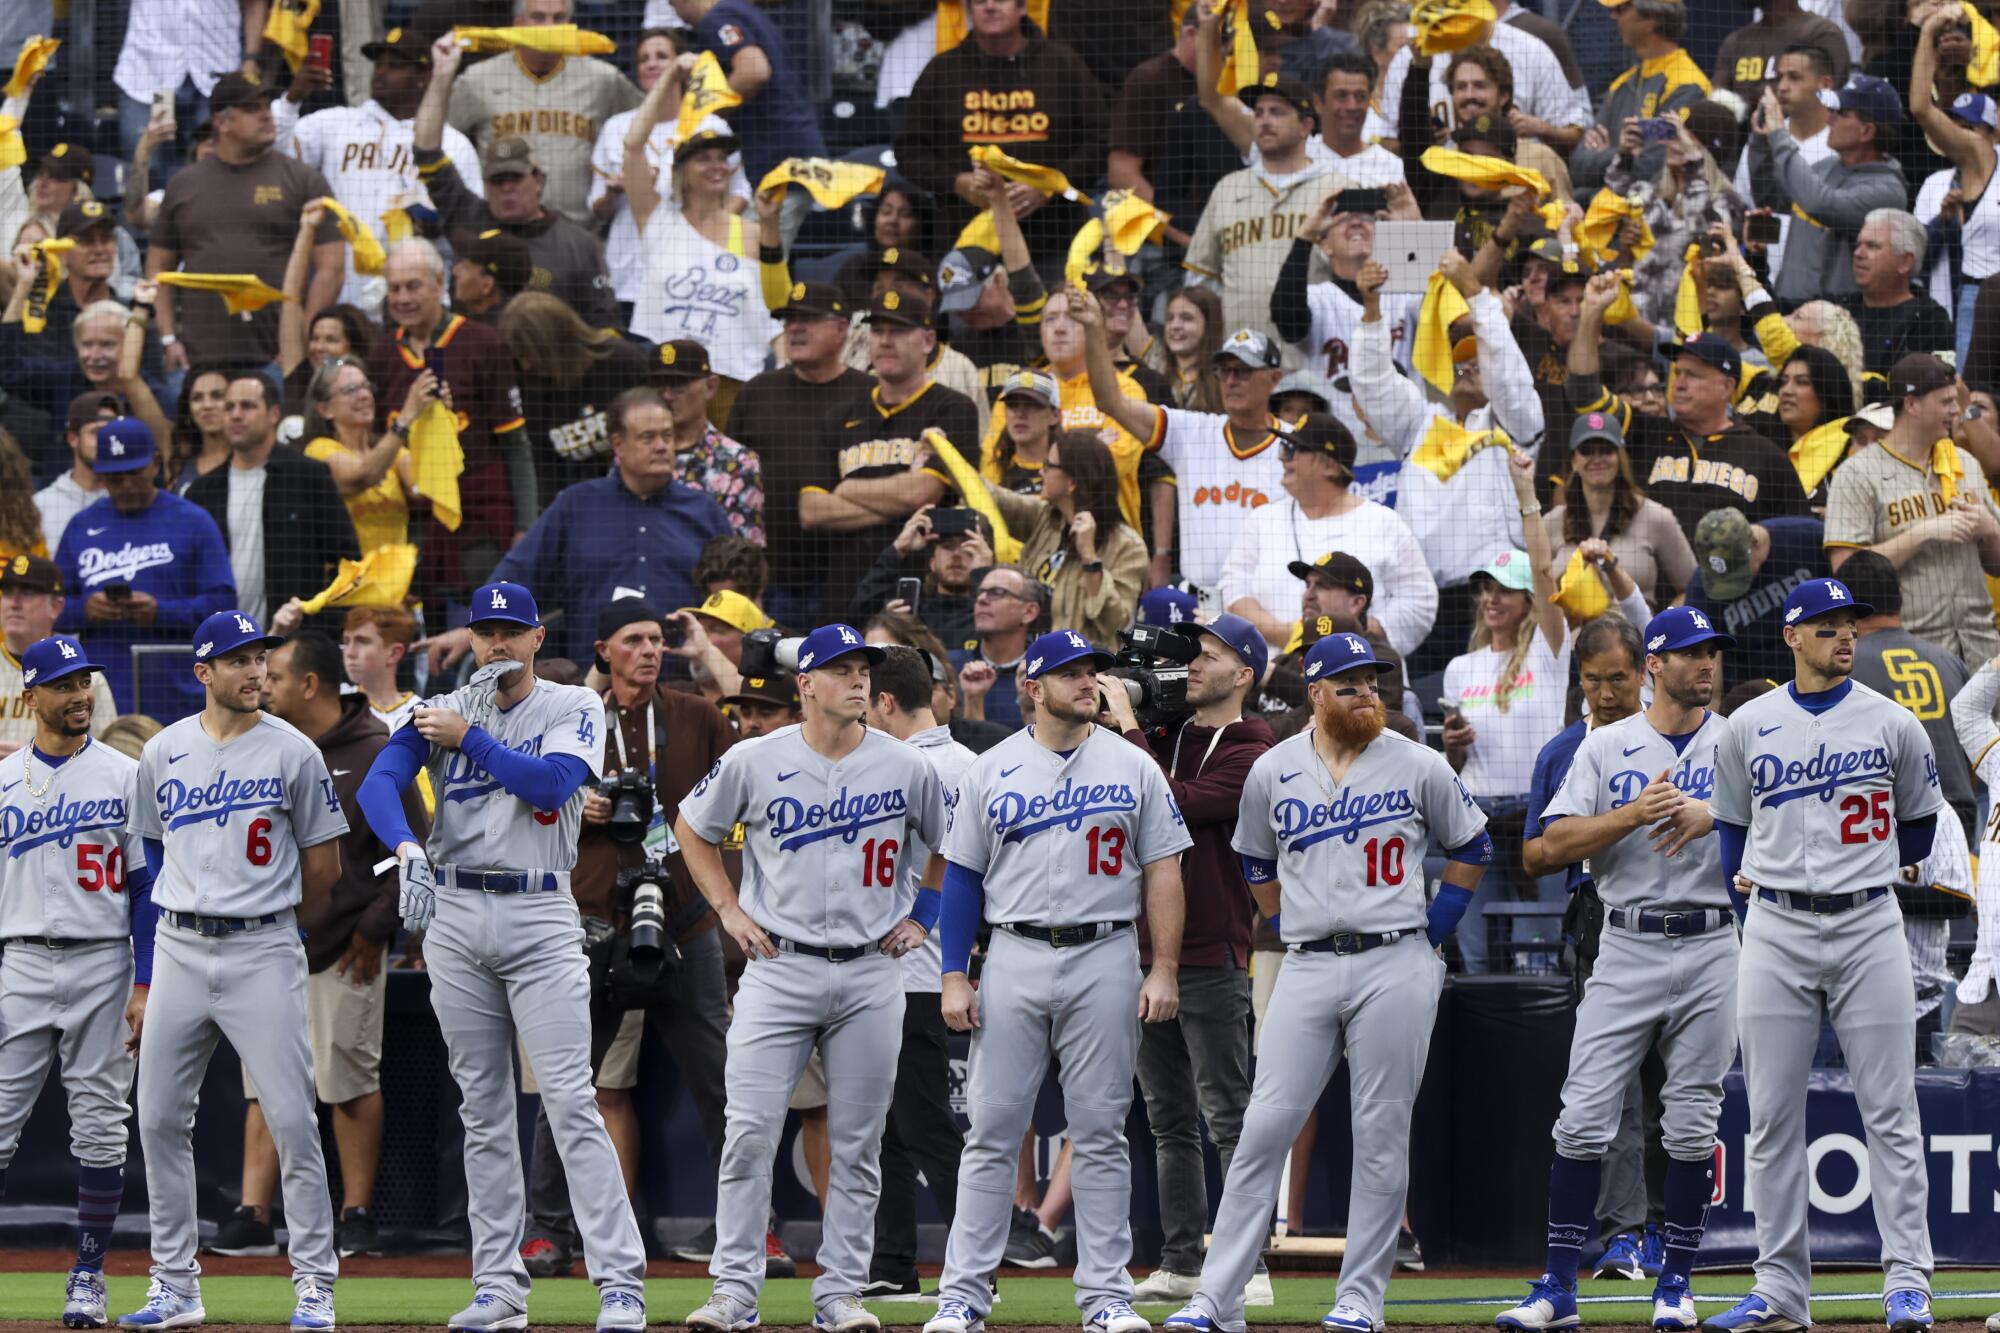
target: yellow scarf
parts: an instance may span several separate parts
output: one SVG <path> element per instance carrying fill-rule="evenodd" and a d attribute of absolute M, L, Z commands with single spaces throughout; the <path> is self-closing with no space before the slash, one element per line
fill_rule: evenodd
<path fill-rule="evenodd" d="M 1938 440 L 1932 447 L 1930 462 L 1931 469 L 1938 479 L 1943 500 L 1948 505 L 1955 499 L 1959 491 L 1963 473 L 1956 446 L 1950 438 Z"/>
<path fill-rule="evenodd" d="M 1226 95 L 1233 95 L 1243 88 L 1254 85 L 1259 81 L 1260 63 L 1249 0 L 1215 0 L 1213 8 L 1216 15 L 1225 16 L 1230 35 L 1230 49 L 1219 73 L 1217 90 Z M 1276 15 L 1267 15 L 1274 24 Z"/>
<path fill-rule="evenodd" d="M 969 157 L 976 166 L 982 166 L 1007 180 L 1026 185 L 1045 196 L 1058 195 L 1087 205 L 1091 202 L 1088 196 L 1075 189 L 1063 173 L 1055 168 L 1019 161 L 998 148 L 987 145 L 976 145 L 969 149 Z"/>
<path fill-rule="evenodd" d="M 969 34 L 966 22 L 966 5 L 959 0 L 940 0 L 936 13 L 936 34 L 934 53 L 941 54 L 953 49 L 962 43 Z M 1046 35 L 1049 24 L 1050 0 L 1027 0 L 1027 18 Z"/>
<path fill-rule="evenodd" d="M 714 53 L 710 51 L 702 54 L 692 68 L 678 113 L 675 135 L 675 143 L 684 143 L 691 139 L 708 116 L 742 105 L 742 98 L 729 86 L 726 74 Z"/>
<path fill-rule="evenodd" d="M 316 614 L 331 606 L 371 606 L 400 605 L 406 597 L 416 567 L 418 548 L 414 544 L 400 543 L 378 547 L 370 551 L 359 561 L 342 559 L 335 577 L 327 587 L 301 603 L 301 608 L 306 615 Z"/>
<path fill-rule="evenodd" d="M 1449 482 L 1474 455 L 1488 448 L 1501 447 L 1511 448 L 1511 441 L 1505 433 L 1497 429 L 1481 432 L 1470 431 L 1448 417 L 1439 416 L 1432 419 L 1424 437 L 1410 457 L 1410 462 L 1432 473 L 1441 482 Z"/>
<path fill-rule="evenodd" d="M 156 275 L 158 282 L 186 290 L 212 293 L 221 297 L 229 314 L 241 315 L 256 311 L 274 302 L 292 299 L 289 295 L 268 285 L 259 276 L 248 274 L 219 274 L 164 271 Z"/>
<path fill-rule="evenodd" d="M 882 168 L 857 163 L 815 158 L 788 158 L 766 173 L 758 185 L 758 193 L 794 184 L 804 187 L 824 210 L 838 209 L 860 194 L 878 194 L 887 174 Z"/>
<path fill-rule="evenodd" d="M 1636 202 L 1606 189 L 1600 189 L 1593 197 L 1584 217 L 1577 227 L 1575 235 L 1584 256 L 1593 263 L 1601 264 L 1615 258 L 1633 261 L 1643 258 L 1655 244 L 1655 239 Z M 1628 219 L 1638 220 L 1642 230 L 1641 238 L 1630 255 L 1621 256 L 1613 245 L 1622 223 Z"/>
<path fill-rule="evenodd" d="M 27 159 L 25 145 L 16 120 L 10 116 L 0 115 L 0 170 L 24 165 Z"/>
<path fill-rule="evenodd" d="M 1521 186 L 1533 191 L 1538 199 L 1548 197 L 1551 186 L 1540 172 L 1499 158 L 1468 153 L 1439 146 L 1426 148 L 1420 159 L 1422 165 L 1435 174 L 1493 189 Z"/>
<path fill-rule="evenodd" d="M 266 25 L 263 30 L 263 39 L 278 47 L 290 68 L 295 74 L 305 61 L 309 52 L 308 33 L 321 8 L 321 0 L 274 0 L 269 9 Z"/>
<path fill-rule="evenodd" d="M 1843 458 L 1851 441 L 1846 428 L 1849 418 L 1840 418 L 1817 426 L 1793 442 L 1788 451 L 1788 456 L 1794 467 L 1804 490 L 1810 494 Z"/>
<path fill-rule="evenodd" d="M 413 466 L 413 481 L 416 491 L 430 500 L 434 516 L 450 531 L 456 531 L 463 520 L 459 481 L 465 465 L 455 415 L 439 400 L 432 400 L 410 426 L 408 444 Z"/>
<path fill-rule="evenodd" d="M 1973 50 L 1972 58 L 1968 67 L 1968 80 L 1974 85 L 1990 93 L 1993 85 L 2000 80 L 2000 33 L 1970 0 L 1961 0 L 1961 9 L 1970 26 Z"/>
<path fill-rule="evenodd" d="M 354 266 L 357 273 L 369 276 L 382 274 L 386 261 L 386 254 L 383 246 L 370 229 L 361 223 L 342 205 L 330 196 L 318 200 L 335 219 L 344 238 L 353 250 Z"/>
<path fill-rule="evenodd" d="M 610 38 L 597 32 L 580 29 L 574 24 L 541 26 L 478 27 L 461 25 L 454 28 L 454 34 L 466 48 L 476 52 L 496 52 L 514 49 L 526 49 L 566 56 L 601 56 L 616 53 L 616 43 Z"/>
<path fill-rule="evenodd" d="M 22 317 L 23 331 L 29 334 L 41 334 L 46 328 L 48 308 L 60 285 L 64 272 L 60 256 L 75 247 L 75 238 L 51 239 L 36 242 L 32 249 L 40 264 L 35 284 L 29 295 Z"/>
<path fill-rule="evenodd" d="M 1469 305 L 1457 288 L 1440 272 L 1434 272 L 1429 279 L 1420 309 L 1413 355 L 1413 363 L 1423 378 L 1441 393 L 1449 394 L 1455 382 L 1453 366 L 1451 325 L 1469 313 Z"/>
<path fill-rule="evenodd" d="M 1703 252 L 1700 244 L 1691 244 L 1686 247 L 1682 272 L 1677 286 L 1675 304 L 1675 324 L 1677 332 L 1684 337 L 1700 333 L 1704 327 L 1701 299 L 1699 268 Z"/>
<path fill-rule="evenodd" d="M 35 76 L 43 70 L 61 44 L 61 40 L 37 35 L 29 37 L 20 50 L 11 75 L 4 87 L 4 95 L 8 98 L 18 97 L 27 91 Z"/>
<path fill-rule="evenodd" d="M 993 498 L 988 484 L 974 465 L 970 463 L 938 428 L 925 429 L 921 438 L 952 479 L 966 505 L 987 518 L 993 527 L 995 560 L 1000 564 L 1011 564 L 1019 559 L 1022 548 L 1020 540 L 1011 534 Z"/>
<path fill-rule="evenodd" d="M 1582 623 L 1603 614 L 1610 609 L 1610 598 L 1602 580 L 1593 566 L 1585 560 L 1580 550 L 1573 552 L 1562 574 L 1552 601 L 1562 607 L 1573 623 Z"/>

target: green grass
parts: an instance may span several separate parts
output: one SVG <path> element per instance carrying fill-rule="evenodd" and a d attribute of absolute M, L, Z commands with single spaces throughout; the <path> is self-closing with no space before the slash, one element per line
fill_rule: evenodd
<path fill-rule="evenodd" d="M 342 1326 L 395 1323 L 443 1323 L 470 1299 L 470 1281 L 459 1279 L 354 1278 L 339 1283 L 336 1302 Z M 1391 1325 L 1484 1324 L 1525 1291 L 1525 1283 L 1499 1278 L 1400 1278 L 1390 1285 L 1388 1315 Z M 289 1279 L 280 1277 L 213 1277 L 202 1282 L 210 1322 L 285 1324 L 295 1300 Z M 1001 1279 L 1002 1301 L 990 1323 L 1010 1325 L 1074 1323 L 1077 1319 L 1068 1279 L 1017 1277 Z M 1879 1299 L 1837 1299 L 1880 1293 L 1879 1273 L 1820 1274 L 1813 1307 L 1814 1320 L 1879 1326 Z M 1939 1273 L 1934 1308 L 1939 1320 L 1982 1320 L 2000 1305 L 2000 1272 Z M 1280 1278 L 1275 1283 L 1278 1305 L 1248 1311 L 1253 1323 L 1314 1325 L 1333 1301 L 1332 1278 Z M 61 1307 L 63 1276 L 59 1274 L 0 1274 L 0 1319 L 53 1320 Z M 597 1309 L 596 1291 L 582 1279 L 537 1282 L 529 1311 L 536 1325 L 591 1324 Z M 1581 1288 L 1587 1324 L 1643 1323 L 1650 1318 L 1649 1284 L 1585 1281 Z M 675 1323 L 707 1296 L 707 1279 L 656 1279 L 647 1284 L 648 1307 L 656 1324 Z M 766 1325 L 802 1324 L 812 1317 L 808 1280 L 770 1281 L 760 1308 Z M 1748 1274 L 1726 1274 L 1697 1280 L 1697 1293 L 1705 1313 L 1748 1291 Z M 145 1278 L 131 1277 L 110 1280 L 113 1317 L 143 1304 Z M 932 1312 L 928 1304 L 888 1303 L 870 1307 L 888 1324 L 920 1324 Z M 1166 1305 L 1142 1310 L 1157 1321 L 1171 1310 Z"/>

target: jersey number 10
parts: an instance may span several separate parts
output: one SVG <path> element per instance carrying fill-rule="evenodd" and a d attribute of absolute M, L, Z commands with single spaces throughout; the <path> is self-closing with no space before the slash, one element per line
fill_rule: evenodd
<path fill-rule="evenodd" d="M 1369 839 L 1364 846 L 1367 886 L 1398 885 L 1403 881 L 1405 873 L 1404 842 L 1399 836 L 1383 840 Z"/>

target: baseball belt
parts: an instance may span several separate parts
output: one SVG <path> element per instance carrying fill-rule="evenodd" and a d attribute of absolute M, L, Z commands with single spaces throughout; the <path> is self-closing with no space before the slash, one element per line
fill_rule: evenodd
<path fill-rule="evenodd" d="M 1000 928 L 1027 939 L 1032 939 L 1059 948 L 1074 947 L 1094 942 L 1131 927 L 1132 921 L 1110 921 L 1051 927 L 1038 926 L 1024 923 L 1002 923 Z"/>
<path fill-rule="evenodd" d="M 1815 915 L 1838 915 L 1857 909 L 1886 896 L 1892 891 L 1886 887 L 1877 887 L 1845 894 L 1820 895 L 1791 891 L 1761 888 L 1756 891 L 1759 899 L 1799 912 Z"/>
<path fill-rule="evenodd" d="M 279 920 L 278 914 L 267 914 L 252 918 L 207 915 L 168 910 L 161 913 L 161 918 L 178 927 L 210 938 L 251 931 L 277 924 Z"/>
<path fill-rule="evenodd" d="M 1391 944 L 1405 937 L 1422 933 L 1416 930 L 1375 933 L 1341 932 L 1319 939 L 1288 946 L 1300 952 L 1327 953 L 1343 956 L 1358 954 Z"/>
<path fill-rule="evenodd" d="M 520 871 L 483 870 L 450 865 L 437 866 L 439 884 L 444 887 L 495 894 L 558 892 L 568 888 L 569 875 L 567 871 L 528 870 Z"/>
<path fill-rule="evenodd" d="M 1709 908 L 1651 911 L 1630 908 L 1614 907 L 1607 911 L 1607 924 L 1631 933 L 1658 934 L 1672 939 L 1697 935 L 1719 928 L 1729 920 L 1732 914 L 1725 909 Z"/>
<path fill-rule="evenodd" d="M 775 948 L 784 953 L 817 958 L 837 963 L 853 961 L 880 951 L 878 947 L 873 945 L 841 946 L 820 946 L 792 941 L 767 932 L 767 937 Z"/>

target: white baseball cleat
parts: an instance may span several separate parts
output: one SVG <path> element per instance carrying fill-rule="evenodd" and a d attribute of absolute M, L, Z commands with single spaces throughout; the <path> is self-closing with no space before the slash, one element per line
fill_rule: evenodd
<path fill-rule="evenodd" d="M 1681 1278 L 1663 1278 L 1657 1286 L 1654 1296 L 1652 1325 L 1657 1333 L 1695 1333 L 1699 1320 L 1688 1282 Z"/>
<path fill-rule="evenodd" d="M 65 1294 L 66 1300 L 62 1321 L 63 1327 L 75 1329 L 103 1328 L 107 1321 L 107 1300 L 105 1286 L 101 1273 L 93 1270 L 79 1268 L 71 1271 L 68 1277 Z"/>
<path fill-rule="evenodd" d="M 336 1322 L 332 1286 L 313 1279 L 303 1279 L 297 1287 L 298 1300 L 289 1325 L 294 1330 L 312 1330 L 318 1333 L 336 1328 Z"/>
<path fill-rule="evenodd" d="M 159 1330 L 199 1326 L 205 1319 L 205 1312 L 200 1300 L 198 1287 L 183 1291 L 154 1276 L 150 1281 L 146 1305 L 139 1311 L 120 1317 L 118 1323 L 121 1327 Z"/>
<path fill-rule="evenodd" d="M 1163 1267 L 1155 1270 L 1134 1287 L 1132 1302 L 1140 1303 L 1184 1302 L 1192 1297 L 1199 1288 L 1199 1275 L 1179 1273 Z"/>
<path fill-rule="evenodd" d="M 984 1333 L 985 1326 L 982 1318 L 976 1315 L 968 1304 L 958 1299 L 944 1298 L 939 1301 L 936 1314 L 923 1327 L 922 1333 Z"/>
<path fill-rule="evenodd" d="M 1531 1285 L 1530 1295 L 1522 1304 L 1504 1312 L 1495 1318 L 1495 1327 L 1533 1333 L 1544 1330 L 1575 1328 L 1581 1323 L 1577 1308 L 1574 1289 L 1551 1274 L 1546 1273 Z"/>
<path fill-rule="evenodd" d="M 1359 1307 L 1347 1302 L 1340 1302 L 1321 1319 L 1321 1328 L 1327 1333 L 1382 1333 L 1386 1325 Z"/>
<path fill-rule="evenodd" d="M 1083 1326 L 1087 1333 L 1152 1333 L 1152 1324 L 1135 1311 L 1129 1303 L 1122 1299 L 1114 1298 L 1105 1302 L 1084 1322 Z"/>
<path fill-rule="evenodd" d="M 879 1333 L 881 1326 L 879 1318 L 867 1310 L 856 1296 L 840 1295 L 830 1299 L 814 1313 L 812 1327 L 820 1333 Z"/>
<path fill-rule="evenodd" d="M 596 1333 L 625 1333 L 644 1330 L 647 1324 L 644 1300 L 638 1293 L 625 1290 L 610 1290 L 603 1293 L 596 1325 Z"/>
<path fill-rule="evenodd" d="M 1243 1297 L 1243 1304 L 1247 1307 L 1273 1306 L 1276 1302 L 1270 1274 L 1265 1272 L 1254 1272 L 1246 1284 Z"/>
<path fill-rule="evenodd" d="M 706 1302 L 688 1315 L 684 1321 L 690 1329 L 707 1330 L 711 1333 L 740 1333 L 760 1326 L 760 1314 L 755 1304 L 720 1292 L 714 1292 Z"/>
<path fill-rule="evenodd" d="M 526 1313 L 501 1297 L 490 1293 L 478 1293 L 470 1305 L 453 1316 L 448 1325 L 449 1333 L 516 1333 L 529 1327 Z"/>

